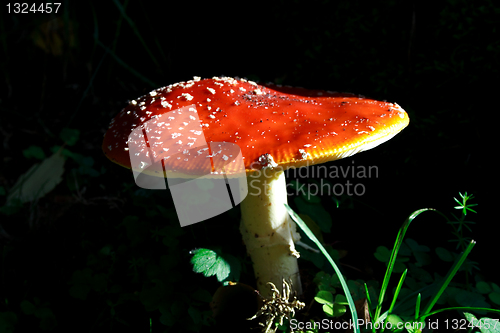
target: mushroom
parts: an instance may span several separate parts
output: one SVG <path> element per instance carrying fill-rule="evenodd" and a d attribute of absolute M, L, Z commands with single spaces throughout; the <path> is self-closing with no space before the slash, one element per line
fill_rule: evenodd
<path fill-rule="evenodd" d="M 291 281 L 294 289 L 301 294 L 301 285 L 297 261 L 299 255 L 294 244 L 300 237 L 286 210 L 287 194 L 284 170 L 316 164 L 343 158 L 374 147 L 390 139 L 409 124 L 408 114 L 398 104 L 378 101 L 353 94 L 328 92 L 287 87 L 259 85 L 251 81 L 226 77 L 215 77 L 207 80 L 196 77 L 191 81 L 181 82 L 157 89 L 131 102 L 112 121 L 103 141 L 103 150 L 109 160 L 131 169 L 131 157 L 129 153 L 129 137 L 134 128 L 144 132 L 144 124 L 168 112 L 190 106 L 196 109 L 206 142 L 233 143 L 241 149 L 248 186 L 248 194 L 241 204 L 241 217 L 240 230 L 249 255 L 252 260 L 259 292 L 265 297 L 270 295 L 269 281 L 280 288 L 283 280 Z M 137 155 L 153 154 L 157 160 L 161 158 L 164 168 L 184 175 L 194 173 L 193 168 L 187 170 L 171 159 L 166 159 L 161 146 L 155 147 L 147 143 L 148 148 L 141 151 Z M 165 176 L 161 169 L 150 172 L 161 177 Z M 224 171 L 229 177 L 233 173 L 228 166 Z M 183 151 L 194 159 L 193 151 Z M 167 130 L 166 125 L 157 123 L 162 129 Z"/>

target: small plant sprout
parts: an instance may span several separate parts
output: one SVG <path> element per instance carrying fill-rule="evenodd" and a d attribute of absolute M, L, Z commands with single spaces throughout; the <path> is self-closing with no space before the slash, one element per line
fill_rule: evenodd
<path fill-rule="evenodd" d="M 293 292 L 293 299 L 291 299 L 292 289 L 292 282 L 289 283 L 283 279 L 282 294 L 272 282 L 267 282 L 271 290 L 271 296 L 268 298 L 263 298 L 263 305 L 255 315 L 248 320 L 252 320 L 260 316 L 265 316 L 265 324 L 260 323 L 264 328 L 263 332 L 267 333 L 276 331 L 277 326 L 273 327 L 276 322 L 276 318 L 278 318 L 278 322 L 280 326 L 283 325 L 284 318 L 290 320 L 295 314 L 295 309 L 300 310 L 305 307 L 305 303 L 299 301 L 296 296 L 296 292 Z"/>
<path fill-rule="evenodd" d="M 466 191 L 463 195 L 459 192 L 460 197 L 462 198 L 462 202 L 455 198 L 453 199 L 460 205 L 453 208 L 457 209 L 461 209 L 463 210 L 463 214 L 464 216 L 467 215 L 467 211 L 471 211 L 472 212 L 477 213 L 476 211 L 470 208 L 470 207 L 477 206 L 477 204 L 467 204 L 467 201 L 473 198 L 473 195 L 468 196 Z"/>
<path fill-rule="evenodd" d="M 462 215 L 458 218 L 452 214 L 456 221 L 450 221 L 448 222 L 452 227 L 454 229 L 453 234 L 457 237 L 449 242 L 457 242 L 456 250 L 460 247 L 462 251 L 466 248 L 468 243 L 470 243 L 471 239 L 470 237 L 465 237 L 463 231 L 464 227 L 471 231 L 470 225 L 476 224 L 474 222 L 465 220 L 468 211 L 475 213 L 477 212 L 471 208 L 478 205 L 468 203 L 468 200 L 472 200 L 473 196 L 472 194 L 469 196 L 466 191 L 464 194 L 460 193 L 459 194 L 462 200 L 461 202 L 456 198 L 453 199 L 460 205 L 454 207 L 455 209 L 462 210 Z"/>

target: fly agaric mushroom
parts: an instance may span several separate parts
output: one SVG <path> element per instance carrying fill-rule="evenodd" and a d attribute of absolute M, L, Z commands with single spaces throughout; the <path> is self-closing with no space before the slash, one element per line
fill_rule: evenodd
<path fill-rule="evenodd" d="M 242 151 L 248 184 L 248 195 L 241 203 L 241 219 L 240 230 L 253 264 L 258 289 L 263 296 L 271 294 L 266 282 L 271 282 L 276 286 L 282 286 L 283 279 L 292 282 L 293 287 L 300 295 L 301 286 L 297 260 L 299 254 L 295 249 L 294 243 L 300 237 L 284 206 L 288 202 L 284 170 L 340 159 L 374 147 L 390 139 L 409 124 L 408 114 L 396 104 L 368 99 L 358 95 L 307 90 L 301 88 L 273 87 L 262 86 L 250 81 L 225 77 L 206 79 L 195 79 L 160 88 L 129 103 L 112 122 L 104 138 L 103 151 L 109 159 L 120 165 L 131 168 L 127 141 L 132 129 L 142 127 L 146 122 L 167 112 L 191 105 L 196 107 L 206 142 L 225 142 L 237 144 Z M 189 173 L 176 165 L 170 164 L 163 158 L 164 168 Z M 156 157 L 162 158 L 160 146 L 154 153 Z"/>

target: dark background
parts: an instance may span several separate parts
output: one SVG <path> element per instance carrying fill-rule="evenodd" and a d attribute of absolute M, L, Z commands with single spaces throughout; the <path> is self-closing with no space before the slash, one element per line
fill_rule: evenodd
<path fill-rule="evenodd" d="M 188 251 L 197 247 L 218 246 L 245 256 L 237 235 L 238 209 L 184 230 L 181 243 L 168 248 L 151 247 L 150 230 L 178 226 L 169 194 L 138 191 L 129 171 L 108 161 L 100 149 L 109 122 L 127 102 L 155 88 L 199 76 L 203 78 L 224 75 L 310 88 L 359 93 L 372 98 L 397 102 L 410 114 L 410 126 L 380 147 L 353 157 L 356 165 L 378 165 L 379 178 L 366 180 L 366 195 L 343 200 L 351 204 L 336 209 L 330 197 L 320 198 L 333 219 L 332 233 L 324 237 L 337 249 L 347 250 L 346 262 L 369 272 L 360 277 L 382 279 L 384 268 L 372 255 L 378 245 L 392 246 L 399 227 L 410 213 L 419 208 L 434 207 L 450 217 L 459 192 L 474 194 L 478 213 L 469 217 L 477 223 L 470 235 L 478 242 L 471 255 L 489 281 L 500 282 L 495 272 L 498 250 L 493 229 L 497 221 L 487 214 L 487 190 L 496 179 L 486 166 L 494 139 L 490 138 L 498 86 L 500 50 L 499 22 L 500 8 L 494 1 L 439 1 L 435 2 L 393 1 L 259 1 L 215 3 L 211 2 L 152 2 L 116 1 L 63 1 L 58 14 L 9 14 L 4 3 L 0 11 L 1 46 L 0 127 L 2 149 L 0 169 L 1 205 L 18 177 L 40 160 L 26 157 L 22 151 L 36 144 L 50 157 L 52 148 L 64 144 L 59 135 L 63 128 L 80 130 L 77 144 L 64 147 L 82 158 L 68 158 L 62 183 L 36 203 L 26 203 L 14 212 L 5 208 L 0 216 L 2 251 L 0 310 L 17 314 L 17 332 L 38 327 L 40 321 L 22 307 L 24 299 L 52 311 L 57 325 L 47 327 L 62 331 L 78 323 L 88 330 L 148 329 L 150 316 L 158 324 L 158 306 L 147 303 L 148 268 L 157 253 L 174 251 L 180 260 L 176 269 L 181 278 L 174 281 L 180 286 L 202 285 L 212 294 L 218 285 L 214 278 L 204 278 L 190 270 Z M 439 215 L 427 212 L 412 223 L 407 235 L 422 244 L 452 248 L 450 227 Z M 70 292 L 78 283 L 74 272 L 92 269 L 87 295 L 79 299 Z M 141 257 L 147 262 L 134 273 L 129 260 Z M 331 163 L 351 166 L 351 159 Z M 100 275 L 105 286 L 95 286 Z"/>

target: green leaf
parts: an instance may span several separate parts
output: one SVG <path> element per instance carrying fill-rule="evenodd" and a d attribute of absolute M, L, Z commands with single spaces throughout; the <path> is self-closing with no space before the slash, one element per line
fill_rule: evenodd
<path fill-rule="evenodd" d="M 323 283 L 328 284 L 331 278 L 331 276 L 327 273 L 323 271 L 319 271 L 314 278 L 313 281 L 314 282 L 318 285 L 321 283 Z"/>
<path fill-rule="evenodd" d="M 406 268 L 405 264 L 404 264 L 397 259 L 395 263 L 394 262 L 393 272 L 396 273 L 403 273 Z"/>
<path fill-rule="evenodd" d="M 463 313 L 466 318 L 471 324 L 475 325 L 478 321 L 476 317 L 472 314 L 467 312 L 465 312 Z"/>
<path fill-rule="evenodd" d="M 241 263 L 237 258 L 232 255 L 225 253 L 221 254 L 224 260 L 228 263 L 230 268 L 230 272 L 226 280 L 235 281 L 239 281 L 241 270 L 242 268 Z"/>
<path fill-rule="evenodd" d="M 485 308 L 489 307 L 489 304 L 485 302 L 485 297 L 479 294 L 465 290 L 461 290 L 455 295 L 455 299 L 457 303 L 461 306 L 476 307 L 485 307 Z"/>
<path fill-rule="evenodd" d="M 308 193 L 304 193 L 302 190 L 301 193 L 301 197 L 305 200 L 310 203 L 319 204 L 321 203 L 321 199 L 315 194 L 317 193 L 312 193 L 309 191 L 306 192 Z M 318 186 L 318 188 L 321 188 L 319 184 L 314 180 L 310 180 Z"/>
<path fill-rule="evenodd" d="M 331 245 L 326 245 L 324 246 L 329 255 L 331 256 L 334 261 L 338 261 L 340 259 L 340 255 L 338 250 L 333 248 Z"/>
<path fill-rule="evenodd" d="M 447 262 L 452 262 L 454 261 L 454 257 L 452 253 L 446 249 L 441 247 L 437 247 L 435 251 L 439 258 L 444 261 Z"/>
<path fill-rule="evenodd" d="M 391 314 L 387 316 L 386 321 L 386 326 L 391 327 L 390 332 L 398 333 L 403 332 L 404 328 L 399 328 L 398 330 L 398 325 L 402 326 L 404 325 L 404 321 L 398 316 L 394 314 Z"/>
<path fill-rule="evenodd" d="M 202 316 L 199 310 L 196 308 L 192 306 L 191 305 L 188 309 L 188 312 L 190 316 L 195 324 L 200 323 L 202 319 Z"/>
<path fill-rule="evenodd" d="M 346 313 L 347 311 L 346 306 L 338 303 L 334 303 L 333 306 L 333 316 L 335 317 L 339 317 Z M 337 295 L 340 296 L 342 295 Z"/>
<path fill-rule="evenodd" d="M 410 238 L 409 238 L 404 242 L 406 242 L 409 247 L 410 247 L 412 251 L 429 252 L 430 250 L 428 246 L 418 244 L 416 241 Z"/>
<path fill-rule="evenodd" d="M 500 305 L 500 292 L 493 291 L 495 292 L 491 292 L 488 296 L 490 300 L 494 303 L 498 305 Z"/>
<path fill-rule="evenodd" d="M 331 283 L 332 277 L 327 273 L 323 271 L 319 271 L 316 275 L 313 281 L 317 285 L 319 290 L 323 290 L 331 292 L 333 294 L 336 292 L 334 287 Z M 302 257 L 302 252 L 301 254 L 301 259 Z M 308 251 L 303 251 L 306 252 Z"/>
<path fill-rule="evenodd" d="M 483 333 L 500 333 L 500 324 L 498 320 L 499 319 L 493 319 L 485 317 L 478 319 L 472 314 L 467 312 L 464 312 L 466 319 L 470 322 L 472 326 L 479 328 L 479 330 Z"/>
<path fill-rule="evenodd" d="M 216 262 L 212 268 L 213 271 L 217 276 L 218 281 L 221 282 L 225 280 L 229 275 L 230 271 L 230 267 L 228 263 L 222 257 L 218 257 Z"/>
<path fill-rule="evenodd" d="M 216 275 L 219 282 L 223 281 L 229 276 L 230 270 L 230 266 L 228 262 L 214 251 L 209 249 L 201 248 L 202 249 L 197 249 L 191 252 L 194 255 L 191 259 L 191 264 L 193 264 L 193 271 L 199 273 L 203 273 L 207 277 L 211 276 Z"/>
<path fill-rule="evenodd" d="M 391 258 L 391 253 L 387 247 L 383 246 L 378 246 L 374 255 L 378 261 L 382 261 L 380 262 L 388 263 Z M 406 268 L 405 264 L 402 262 L 406 262 L 410 259 L 406 257 L 398 257 L 395 262 L 394 265 L 393 271 L 397 273 L 402 273 Z"/>
<path fill-rule="evenodd" d="M 24 203 L 30 201 L 34 201 L 42 197 L 54 189 L 62 180 L 62 175 L 64 171 L 64 166 L 65 160 L 60 153 L 56 153 L 42 162 L 32 166 L 27 172 L 20 176 L 15 184 L 12 188 L 7 199 L 7 202 L 17 199 Z"/>
<path fill-rule="evenodd" d="M 324 242 L 322 234 L 321 229 L 319 226 L 312 218 L 305 214 L 299 214 L 299 215 L 304 222 L 305 222 L 308 227 L 321 242 Z M 310 240 L 305 237 L 303 237 L 302 241 L 307 242 L 308 246 L 313 244 Z"/>
<path fill-rule="evenodd" d="M 73 273 L 72 278 L 70 283 L 74 285 L 68 290 L 71 296 L 82 300 L 86 299 L 88 294 L 92 288 L 91 289 L 92 274 L 92 270 L 88 267 L 82 270 L 78 270 Z"/>
<path fill-rule="evenodd" d="M 94 275 L 92 280 L 91 283 L 93 290 L 98 291 L 102 291 L 106 289 L 107 285 L 106 276 L 107 278 L 106 274 L 102 273 L 99 273 Z"/>
<path fill-rule="evenodd" d="M 165 288 L 161 281 L 155 280 L 156 285 L 149 287 L 143 287 L 143 290 L 139 294 L 139 298 L 140 302 L 144 305 L 146 311 L 153 311 L 158 309 L 162 302 L 165 296 Z"/>
<path fill-rule="evenodd" d="M 341 283 L 339 277 L 335 274 L 333 275 L 332 275 L 330 280 L 330 284 L 335 287 L 341 287 Z"/>
<path fill-rule="evenodd" d="M 417 261 L 417 262 L 416 266 L 421 267 L 431 263 L 430 256 L 426 253 L 430 251 L 429 247 L 423 245 L 419 245 L 415 240 L 409 238 L 405 241 L 410 248 L 413 254 Z"/>
<path fill-rule="evenodd" d="M 302 198 L 307 201 L 311 203 L 318 204 L 322 203 L 321 202 L 321 199 L 317 196 L 313 194 L 310 194 L 306 195 L 302 194 Z"/>
<path fill-rule="evenodd" d="M 169 312 L 164 312 L 160 318 L 160 322 L 164 325 L 169 326 L 173 326 L 175 323 L 175 319 L 171 313 Z"/>
<path fill-rule="evenodd" d="M 429 284 L 433 284 L 434 280 L 432 276 L 428 271 L 421 268 L 418 265 L 410 263 L 409 268 L 413 278 L 417 279 L 419 282 L 423 282 Z"/>
<path fill-rule="evenodd" d="M 53 314 L 51 310 L 49 308 L 45 307 L 40 307 L 36 309 L 34 315 L 39 318 L 44 318 L 48 317 L 53 316 Z"/>
<path fill-rule="evenodd" d="M 37 159 L 42 160 L 46 158 L 46 156 L 42 148 L 38 146 L 32 145 L 30 147 L 24 150 L 23 150 L 22 154 L 23 152 L 24 157 L 29 158 L 33 158 Z"/>
<path fill-rule="evenodd" d="M 86 285 L 74 285 L 69 289 L 71 290 L 69 292 L 71 296 L 82 300 L 86 300 L 87 296 L 91 289 L 90 286 Z"/>
<path fill-rule="evenodd" d="M 426 322 L 413 321 L 409 321 L 411 322 L 406 322 L 404 327 L 408 333 L 420 333 L 425 330 L 423 330 L 425 323 Z"/>
<path fill-rule="evenodd" d="M 333 316 L 335 317 L 339 317 L 343 315 L 343 314 L 347 312 L 347 308 L 345 306 L 349 304 L 347 300 L 344 295 L 339 294 L 335 297 L 335 301 L 333 304 Z"/>
<path fill-rule="evenodd" d="M 0 332 L 11 333 L 15 331 L 15 324 L 16 326 L 18 320 L 17 315 L 13 312 L 7 311 L 9 312 L 0 312 Z"/>
<path fill-rule="evenodd" d="M 498 320 L 499 319 L 495 319 L 484 317 L 483 317 L 477 325 L 480 327 L 480 331 L 483 333 L 500 333 L 500 324 Z"/>
<path fill-rule="evenodd" d="M 339 294 L 337 294 L 335 298 L 335 303 L 342 304 L 342 305 L 346 305 L 348 304 L 347 297 L 346 299 L 345 295 Z"/>
<path fill-rule="evenodd" d="M 332 317 L 334 316 L 333 303 L 328 303 L 330 304 L 323 304 L 322 308 L 324 313 L 329 316 Z"/>
<path fill-rule="evenodd" d="M 322 232 L 330 232 L 332 225 L 332 219 L 329 213 L 323 208 L 321 204 L 317 204 L 308 202 L 301 197 L 295 197 L 294 201 L 298 208 L 299 206 L 299 211 L 303 214 L 308 215 L 311 219 L 317 223 L 320 228 Z"/>
<path fill-rule="evenodd" d="M 322 290 L 320 291 L 319 291 L 315 297 L 314 296 L 315 301 L 321 304 L 332 304 L 333 302 L 333 296 L 331 292 Z"/>
<path fill-rule="evenodd" d="M 391 254 L 391 253 L 387 247 L 383 246 L 378 246 L 374 255 L 376 259 L 384 263 L 389 261 Z"/>
<path fill-rule="evenodd" d="M 492 289 L 488 283 L 484 281 L 479 281 L 476 285 L 477 290 L 478 288 L 479 293 L 483 294 L 487 294 L 493 291 L 492 290 Z"/>
<path fill-rule="evenodd" d="M 313 263 L 317 268 L 322 269 L 324 265 L 324 258 L 321 254 L 305 250 L 307 251 L 301 251 L 300 253 L 300 257 L 301 259 L 309 261 Z"/>
<path fill-rule="evenodd" d="M 176 318 L 181 316 L 184 315 L 187 310 L 187 305 L 183 298 L 179 299 L 178 299 L 172 302 L 170 306 L 170 310 L 171 312 Z"/>
<path fill-rule="evenodd" d="M 111 245 L 107 245 L 103 247 L 102 247 L 100 251 L 99 252 L 104 255 L 106 255 L 106 256 L 111 254 L 112 250 L 112 246 Z"/>
<path fill-rule="evenodd" d="M 402 257 L 403 256 L 410 257 L 412 254 L 412 250 L 406 243 L 402 243 L 398 253 L 398 258 Z"/>
<path fill-rule="evenodd" d="M 23 300 L 20 305 L 21 309 L 24 313 L 29 315 L 34 313 L 36 309 L 36 307 L 30 302 L 26 300 Z"/>
<path fill-rule="evenodd" d="M 68 146 L 72 146 L 77 142 L 79 138 L 80 132 L 78 129 L 74 129 L 64 128 L 63 129 L 60 134 L 60 139 L 64 141 Z"/>

